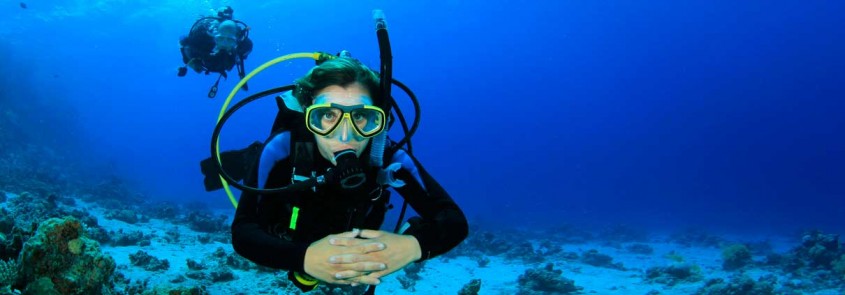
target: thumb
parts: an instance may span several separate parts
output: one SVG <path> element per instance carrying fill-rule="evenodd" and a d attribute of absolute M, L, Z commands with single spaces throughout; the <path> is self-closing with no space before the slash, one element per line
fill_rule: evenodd
<path fill-rule="evenodd" d="M 335 235 L 336 238 L 353 238 L 358 237 L 361 232 L 361 230 L 356 228 L 351 231 L 342 233 Z"/>

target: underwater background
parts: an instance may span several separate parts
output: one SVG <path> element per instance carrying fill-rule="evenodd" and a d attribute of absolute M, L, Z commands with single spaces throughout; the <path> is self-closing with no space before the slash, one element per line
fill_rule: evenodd
<path fill-rule="evenodd" d="M 706 290 L 712 278 L 748 274 L 760 285 L 770 281 L 773 294 L 843 294 L 845 279 L 845 251 L 838 237 L 845 229 L 845 1 L 645 1 L 5 1 L 0 12 L 0 54 L 4 55 L 0 80 L 0 191 L 10 226 L 1 228 L 5 244 L 25 215 L 41 210 L 13 208 L 15 198 L 76 198 L 53 206 L 92 212 L 105 231 L 155 229 L 141 214 L 156 216 L 140 204 L 168 203 L 180 209 L 161 215 L 163 234 L 173 223 L 197 221 L 188 217 L 167 219 L 190 210 L 232 215 L 235 211 L 223 191 L 205 192 L 198 162 L 210 156 L 210 138 L 223 102 L 238 80 L 234 73 L 222 81 L 216 99 L 205 97 L 218 75 L 175 75 L 182 63 L 178 42 L 198 17 L 212 14 L 218 6 L 232 5 L 235 18 L 248 24 L 254 48 L 246 61 L 247 72 L 274 58 L 288 53 L 345 50 L 376 70 L 380 59 L 371 11 L 381 9 L 386 15 L 393 54 L 393 77 L 412 88 L 421 105 L 421 125 L 413 140 L 414 154 L 463 209 L 470 222 L 470 238 L 443 261 L 432 261 L 420 274 L 417 290 L 403 279 L 379 289 L 385 293 L 454 294 L 472 279 L 481 279 L 480 294 L 564 294 L 564 289 L 534 287 L 521 279 L 534 269 L 556 278 L 546 263 L 551 263 L 584 290 L 605 294 L 723 294 Z M 187 240 L 198 228 L 187 228 L 173 240 L 172 233 L 123 246 L 100 240 L 104 255 L 111 255 L 128 280 L 142 280 L 158 271 L 177 276 L 186 269 L 182 261 L 171 261 L 168 269 L 138 271 L 126 253 L 177 245 L 211 253 L 221 246 L 232 255 L 225 220 L 219 228 L 198 231 L 220 236 L 219 242 Z M 266 138 L 277 109 L 271 99 L 264 99 L 235 114 L 221 134 L 221 150 L 236 149 Z M 311 61 L 293 60 L 261 72 L 234 99 L 292 83 L 314 65 Z M 675 265 L 677 256 L 663 254 L 691 247 L 704 249 L 684 254 L 698 265 L 701 279 L 669 284 L 649 278 L 650 267 Z M 235 284 L 191 277 L 173 285 L 206 286 L 213 295 L 231 292 L 214 284 Z M 585 256 L 614 251 L 626 267 L 606 267 L 614 263 L 587 263 Z M 751 249 L 750 257 L 738 267 L 724 265 L 737 244 Z M 692 231 L 697 238 L 718 236 L 719 243 L 683 243 L 678 235 Z M 407 117 L 414 113 L 409 99 L 394 86 L 393 94 Z M 249 287 L 254 271 L 225 265 L 236 270 L 234 277 Z M 123 220 L 107 210 L 137 210 L 136 223 Z M 514 244 L 493 254 L 483 248 L 484 241 Z M 629 242 L 654 248 L 655 252 L 631 254 Z M 506 254 L 528 242 L 529 258 Z M 140 294 L 144 291 L 112 283 L 117 293 Z M 478 273 L 440 273 L 464 264 Z M 793 258 L 788 267 L 772 260 L 771 253 Z M 383 228 L 392 229 L 399 212 L 390 211 Z M 766 252 L 751 246 L 762 239 L 773 245 Z M 31 221 L 37 223 L 59 211 L 50 209 Z M 280 290 L 256 289 L 243 294 L 272 293 Z M 444 282 L 443 276 L 459 276 L 455 282 Z M 397 124 L 390 136 L 402 137 Z M 636 284 L 619 281 L 634 275 Z M 777 276 L 776 282 L 765 279 L 765 273 Z M 538 285 L 564 284 L 553 280 Z"/>

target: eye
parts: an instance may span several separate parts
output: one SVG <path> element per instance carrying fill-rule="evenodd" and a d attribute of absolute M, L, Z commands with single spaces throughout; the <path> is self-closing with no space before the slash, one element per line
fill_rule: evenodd
<path fill-rule="evenodd" d="M 325 111 L 327 112 L 323 112 L 322 117 L 323 120 L 327 120 L 331 121 L 335 120 L 336 116 L 337 115 L 330 111 Z"/>
<path fill-rule="evenodd" d="M 359 122 L 367 120 L 367 118 L 364 114 L 360 113 L 354 113 L 352 114 L 352 118 L 355 122 Z"/>

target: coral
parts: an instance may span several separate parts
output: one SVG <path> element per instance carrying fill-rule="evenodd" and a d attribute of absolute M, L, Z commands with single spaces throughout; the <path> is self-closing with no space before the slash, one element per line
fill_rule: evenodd
<path fill-rule="evenodd" d="M 502 254 L 515 247 L 513 242 L 508 239 L 499 239 L 496 234 L 488 231 L 480 231 L 476 233 L 473 230 L 466 241 L 460 244 L 457 248 L 455 252 L 460 252 L 469 255 L 469 253 L 481 253 L 482 256 L 490 256 Z"/>
<path fill-rule="evenodd" d="M 105 217 L 109 219 L 119 220 L 130 224 L 134 224 L 139 222 L 138 216 L 135 211 L 129 210 L 108 210 Z"/>
<path fill-rule="evenodd" d="M 400 276 L 396 279 L 400 282 L 401 288 L 407 290 L 411 292 L 416 292 L 415 288 L 416 280 L 410 278 L 406 276 Z"/>
<path fill-rule="evenodd" d="M 397 278 L 401 284 L 402 288 L 413 292 L 415 289 L 414 287 L 417 281 L 422 278 L 418 275 L 423 269 L 425 265 L 425 261 L 421 261 L 423 262 L 409 264 L 403 268 L 404 275 Z"/>
<path fill-rule="evenodd" d="M 111 240 L 111 245 L 118 246 L 126 246 L 139 245 L 141 246 L 150 245 L 150 239 L 153 237 L 150 235 L 145 235 L 139 231 L 135 231 L 128 233 L 126 233 L 121 229 L 116 232 L 110 232 Z"/>
<path fill-rule="evenodd" d="M 111 236 L 108 231 L 103 228 L 99 226 L 94 227 L 92 226 L 86 226 L 86 236 L 102 244 L 112 244 Z"/>
<path fill-rule="evenodd" d="M 6 287 L 10 286 L 16 282 L 18 274 L 18 263 L 14 260 L 4 261 L 6 260 L 0 260 L 0 288 Z"/>
<path fill-rule="evenodd" d="M 472 258 L 477 262 L 479 267 L 482 268 L 486 267 L 490 262 L 491 260 L 485 256 L 476 256 Z"/>
<path fill-rule="evenodd" d="M 83 235 L 83 227 L 80 221 L 72 217 L 66 217 L 61 219 L 55 218 L 48 219 L 40 224 L 37 229 L 36 234 L 25 242 L 21 255 L 20 281 L 27 285 L 27 289 L 36 288 L 40 290 L 48 290 L 38 294 L 47 294 L 52 290 L 61 294 L 99 294 L 108 283 L 115 269 L 115 263 L 111 256 L 101 254 L 98 242 L 89 239 Z M 79 254 L 72 253 L 72 244 L 79 244 Z M 51 282 L 53 287 L 49 288 L 45 281 Z M 75 238 L 78 242 L 70 243 Z"/>
<path fill-rule="evenodd" d="M 200 262 L 195 261 L 191 259 L 186 259 L 186 263 L 188 268 L 191 270 L 203 270 L 207 267 Z"/>
<path fill-rule="evenodd" d="M 840 258 L 833 263 L 833 271 L 843 276 L 843 280 L 845 280 L 845 254 L 843 254 Z"/>
<path fill-rule="evenodd" d="M 599 253 L 596 249 L 590 249 L 582 255 L 581 260 L 582 262 L 593 266 L 609 268 L 621 270 L 625 270 L 624 266 L 620 263 L 613 263 L 613 258 L 607 255 Z"/>
<path fill-rule="evenodd" d="M 227 268 L 223 267 L 218 267 L 218 268 L 212 271 L 211 270 L 210 278 L 213 283 L 224 282 L 235 280 L 235 277 L 232 271 Z"/>
<path fill-rule="evenodd" d="M 473 279 L 468 283 L 461 288 L 461 289 L 458 293 L 458 295 L 477 295 L 480 290 L 482 283 L 483 282 L 479 279 Z"/>
<path fill-rule="evenodd" d="M 165 259 L 159 259 L 152 256 L 143 251 L 139 250 L 134 254 L 130 254 L 129 258 L 132 265 L 140 267 L 148 271 L 156 271 L 165 270 L 169 269 L 169 261 Z"/>
<path fill-rule="evenodd" d="M 11 212 L 10 212 L 4 208 L 0 208 L 0 233 L 9 233 L 15 225 L 15 220 Z"/>
<path fill-rule="evenodd" d="M 830 269 L 834 260 L 841 254 L 839 239 L 839 235 L 827 234 L 823 234 L 819 231 L 811 231 L 802 236 L 802 245 L 794 251 L 800 257 L 808 259 L 811 265 L 809 266 L 826 269 Z"/>
<path fill-rule="evenodd" d="M 701 280 L 701 269 L 696 265 L 692 265 L 684 263 L 674 264 L 664 267 L 653 267 L 646 270 L 646 279 L 652 282 L 664 284 L 671 286 L 683 282 L 696 282 Z"/>
<path fill-rule="evenodd" d="M 524 262 L 529 264 L 533 263 L 537 263 L 544 262 L 544 256 L 539 253 L 540 252 L 535 251 L 531 243 L 527 241 L 522 241 L 515 244 L 511 244 L 511 249 L 505 253 L 505 257 L 509 259 L 520 259 Z"/>
<path fill-rule="evenodd" d="M 839 236 L 831 234 L 824 234 L 819 231 L 808 231 L 802 237 L 802 243 L 784 255 L 769 255 L 767 263 L 772 266 L 780 266 L 784 271 L 798 273 L 802 273 L 806 274 L 815 272 L 819 274 L 817 277 L 837 272 L 838 259 L 845 254 L 839 241 Z M 831 285 L 827 281 L 823 281 L 822 285 Z"/>
<path fill-rule="evenodd" d="M 583 287 L 575 286 L 574 281 L 566 278 L 562 277 L 562 271 L 558 269 L 554 269 L 553 263 L 548 263 L 542 268 L 527 269 L 524 274 L 519 276 L 518 280 L 519 289 L 518 294 L 530 295 L 537 294 L 568 294 L 582 291 Z"/>
<path fill-rule="evenodd" d="M 150 204 L 146 205 L 144 209 L 143 209 L 146 214 L 153 218 L 171 221 L 177 221 L 178 213 L 181 212 L 177 205 L 167 202 L 159 202 L 161 203 Z"/>
<path fill-rule="evenodd" d="M 24 241 L 30 237 L 26 235 L 20 229 L 14 228 L 9 236 L 0 233 L 0 260 L 17 259 L 23 247 Z"/>
<path fill-rule="evenodd" d="M 761 278 L 756 282 L 750 278 L 744 275 L 732 277 L 730 282 L 725 282 L 723 279 L 719 278 L 708 280 L 703 287 L 696 291 L 695 295 L 775 295 L 774 287 L 778 280 L 773 276 L 766 276 Z"/>
<path fill-rule="evenodd" d="M 259 267 L 258 265 L 234 253 L 227 253 L 225 257 L 221 258 L 221 259 L 218 263 L 221 265 L 225 265 L 235 269 L 246 270 L 250 270 L 250 269 Z"/>
<path fill-rule="evenodd" d="M 22 229 L 29 229 L 40 222 L 49 218 L 56 218 L 66 215 L 59 207 L 52 195 L 47 196 L 24 192 L 9 201 L 8 207 L 15 218 L 15 226 Z"/>
<path fill-rule="evenodd" d="M 26 295 L 32 294 L 57 295 L 61 295 L 55 288 L 55 284 L 47 277 L 41 277 L 35 281 L 28 284 L 24 292 Z"/>
<path fill-rule="evenodd" d="M 425 267 L 426 261 L 422 261 L 418 263 L 413 263 L 406 265 L 403 269 L 404 273 L 405 271 L 405 276 L 414 280 L 418 280 L 422 278 L 418 275 L 423 269 Z"/>
<path fill-rule="evenodd" d="M 68 242 L 68 248 L 71 254 L 77 255 L 81 254 L 84 246 L 84 243 L 79 239 L 73 239 Z"/>
<path fill-rule="evenodd" d="M 224 215 L 213 216 L 210 212 L 201 212 L 193 211 L 187 215 L 185 222 L 189 224 L 190 228 L 196 231 L 208 233 L 224 232 L 229 230 L 229 224 L 226 223 L 227 217 Z"/>
<path fill-rule="evenodd" d="M 723 264 L 722 265 L 724 270 L 734 270 L 742 268 L 749 264 L 751 262 L 752 258 L 750 250 L 745 245 L 741 244 L 734 244 L 723 248 L 722 253 Z"/>

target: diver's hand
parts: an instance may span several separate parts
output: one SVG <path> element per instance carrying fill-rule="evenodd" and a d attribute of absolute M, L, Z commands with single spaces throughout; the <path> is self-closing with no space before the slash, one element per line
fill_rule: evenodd
<path fill-rule="evenodd" d="M 349 238 L 349 233 L 344 233 L 344 237 L 336 238 L 329 244 L 349 247 L 353 254 L 340 254 L 329 257 L 329 261 L 334 264 L 355 266 L 351 269 L 337 272 L 334 277 L 351 281 L 353 285 L 362 284 L 376 285 L 380 283 L 380 278 L 404 268 L 407 264 L 421 259 L 421 249 L 419 243 L 415 237 L 408 235 L 400 235 L 384 231 L 370 230 L 362 230 L 358 236 L 364 239 Z M 386 265 L 385 269 L 369 273 L 356 270 L 363 267 L 357 265 L 362 261 L 373 262 L 380 262 Z M 374 243 L 386 245 L 383 251 L 363 251 L 364 248 Z"/>
<path fill-rule="evenodd" d="M 355 247 L 344 247 L 331 244 L 329 241 L 343 239 L 353 239 L 360 234 L 360 230 L 355 230 L 350 232 L 334 235 L 330 235 L 311 244 L 306 251 L 304 263 L 304 269 L 307 274 L 321 281 L 336 284 L 350 284 L 354 282 L 346 279 L 336 277 L 336 273 L 347 271 L 353 271 L 363 273 L 368 273 L 384 269 L 383 263 L 359 260 L 355 263 L 341 264 L 331 262 L 330 257 L 341 255 L 363 255 L 372 252 L 384 249 L 385 245 L 376 241 L 369 241 L 364 240 Z"/>

